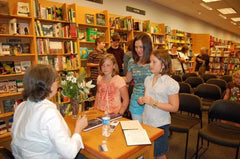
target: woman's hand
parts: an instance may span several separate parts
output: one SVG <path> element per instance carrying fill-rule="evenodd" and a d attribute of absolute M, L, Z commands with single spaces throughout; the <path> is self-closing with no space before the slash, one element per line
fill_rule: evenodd
<path fill-rule="evenodd" d="M 139 97 L 138 99 L 138 103 L 141 105 L 143 105 L 144 104 L 143 99 L 143 97 Z"/>
<path fill-rule="evenodd" d="M 79 116 L 76 122 L 74 133 L 79 133 L 80 134 L 83 129 L 88 125 L 88 121 L 87 120 L 86 115 L 82 116 Z"/>
<path fill-rule="evenodd" d="M 143 98 L 142 96 L 142 100 L 144 103 L 152 106 L 154 103 L 154 99 L 152 97 L 148 96 L 144 96 Z"/>

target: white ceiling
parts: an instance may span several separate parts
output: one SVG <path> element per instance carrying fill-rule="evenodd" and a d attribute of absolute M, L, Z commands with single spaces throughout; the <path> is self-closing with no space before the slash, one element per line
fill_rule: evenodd
<path fill-rule="evenodd" d="M 234 22 L 238 25 L 233 25 L 231 22 L 231 18 L 236 17 L 240 17 L 240 0 L 223 0 L 216 2 L 206 3 L 201 0 L 149 0 L 151 1 L 159 4 L 166 7 L 180 12 L 193 17 L 201 20 L 223 29 L 227 31 L 231 32 L 240 36 L 240 21 L 238 22 Z M 223 15 L 227 17 L 227 19 L 224 19 L 219 16 L 220 12 L 216 9 L 220 9 L 221 8 L 232 8 L 238 13 L 236 14 L 231 14 Z M 200 3 L 204 3 L 210 7 L 214 9 L 210 11 L 206 9 L 200 5 Z"/>

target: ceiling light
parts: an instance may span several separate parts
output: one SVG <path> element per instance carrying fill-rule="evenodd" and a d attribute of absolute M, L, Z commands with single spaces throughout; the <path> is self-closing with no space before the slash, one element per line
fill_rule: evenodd
<path fill-rule="evenodd" d="M 227 19 L 227 17 L 221 14 L 219 14 L 220 17 L 224 19 Z"/>
<path fill-rule="evenodd" d="M 220 0 L 202 0 L 202 1 L 207 3 L 211 2 L 222 1 Z"/>
<path fill-rule="evenodd" d="M 236 23 L 231 21 L 231 23 L 234 25 L 238 25 Z"/>
<path fill-rule="evenodd" d="M 238 13 L 232 8 L 223 8 L 221 9 L 217 9 L 220 13 L 225 14 L 231 14 Z"/>
<path fill-rule="evenodd" d="M 209 10 L 214 10 L 212 8 L 207 5 L 203 3 L 200 3 L 201 6 Z"/>
<path fill-rule="evenodd" d="M 240 17 L 236 17 L 234 18 L 230 18 L 235 22 L 236 22 L 240 21 Z"/>

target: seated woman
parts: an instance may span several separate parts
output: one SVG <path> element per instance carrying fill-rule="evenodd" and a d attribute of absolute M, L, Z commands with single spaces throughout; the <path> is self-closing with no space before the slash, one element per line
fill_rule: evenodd
<path fill-rule="evenodd" d="M 29 158 L 43 159 L 75 158 L 78 153 L 80 149 L 84 148 L 84 146 L 80 134 L 83 129 L 88 125 L 87 120 L 85 116 L 77 118 L 74 134 L 71 137 L 71 133 L 65 121 L 60 113 L 57 109 L 56 105 L 49 100 L 56 94 L 58 86 L 57 73 L 55 69 L 50 65 L 46 65 L 38 64 L 28 69 L 24 76 L 23 81 L 23 88 L 24 86 L 23 96 L 25 101 L 15 108 L 14 119 L 11 132 L 12 138 L 11 146 L 13 154 L 16 159 L 31 159 Z"/>

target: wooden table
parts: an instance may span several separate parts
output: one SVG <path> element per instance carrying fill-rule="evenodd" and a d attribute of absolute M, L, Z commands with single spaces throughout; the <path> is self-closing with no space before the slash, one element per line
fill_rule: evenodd
<path fill-rule="evenodd" d="M 144 156 L 144 159 L 153 159 L 154 145 L 154 141 L 158 138 L 163 135 L 164 131 L 161 129 L 153 127 L 148 125 L 142 124 L 142 127 L 146 130 L 152 144 L 151 145 L 131 146 L 127 146 L 124 135 L 121 128 L 120 123 L 119 123 L 117 127 L 112 134 L 108 137 L 107 142 L 106 144 L 108 148 L 108 152 L 100 152 L 98 148 L 98 146 L 103 144 L 103 140 L 106 138 L 102 136 L 102 126 L 86 132 L 82 132 L 81 134 L 85 148 L 80 151 L 82 154 L 86 156 L 86 158 L 95 159 L 111 159 L 109 158 L 118 159 L 127 159 L 125 158 L 131 159 L 136 158 L 142 155 Z M 87 115 L 88 120 L 93 119 L 103 114 L 104 113 L 96 110 L 91 110 L 84 113 Z M 70 129 L 72 134 L 74 129 L 76 120 L 71 116 L 66 116 L 68 117 L 64 117 L 64 118 Z M 120 118 L 122 119 L 118 119 L 119 121 L 124 120 L 129 120 L 125 118 Z"/>

